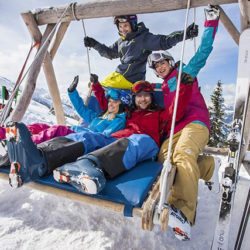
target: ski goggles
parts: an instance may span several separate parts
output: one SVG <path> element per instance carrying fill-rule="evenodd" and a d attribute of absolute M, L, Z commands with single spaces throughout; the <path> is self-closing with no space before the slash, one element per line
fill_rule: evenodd
<path fill-rule="evenodd" d="M 142 91 L 147 92 L 154 92 L 154 88 L 153 87 L 149 82 L 141 80 L 141 81 L 136 82 L 132 87 L 132 91 L 135 95 L 136 94 Z"/>
<path fill-rule="evenodd" d="M 154 68 L 155 64 L 155 63 L 159 62 L 163 60 L 169 60 L 167 61 L 172 60 L 172 61 L 174 60 L 172 56 L 166 52 L 162 53 L 163 52 L 159 53 L 161 52 L 158 53 L 157 52 L 150 54 L 148 57 L 148 63 L 150 68 Z"/>

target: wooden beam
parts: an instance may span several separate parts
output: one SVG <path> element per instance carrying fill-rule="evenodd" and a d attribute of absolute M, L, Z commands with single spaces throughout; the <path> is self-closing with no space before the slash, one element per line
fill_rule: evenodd
<path fill-rule="evenodd" d="M 56 34 L 56 36 L 54 40 L 54 44 L 53 42 L 50 52 L 50 56 L 52 61 L 53 61 L 55 55 L 64 36 L 67 30 L 70 23 L 71 22 L 63 22 L 65 23 L 61 23 Z"/>
<path fill-rule="evenodd" d="M 245 29 L 250 27 L 250 1 L 248 0 L 239 0 L 239 5 L 241 16 L 241 31 L 245 30 Z"/>
<path fill-rule="evenodd" d="M 79 4 L 76 4 L 73 11 L 71 7 L 69 7 L 61 21 L 63 22 L 68 22 L 76 19 L 85 19 L 94 18 L 107 17 L 126 14 L 131 14 L 150 13 L 168 11 L 181 9 L 185 9 L 187 5 L 187 1 L 179 0 L 113 0 L 107 0 L 99 1 L 95 0 L 95 1 Z M 68 5 L 53 7 L 47 8 L 37 11 L 33 13 L 38 24 L 38 25 L 42 25 L 50 23 L 57 23 L 59 19 L 67 7 Z M 211 3 L 217 5 L 235 3 L 239 0 L 192 0 L 191 3 L 191 7 L 195 7 L 206 6 Z"/>
<path fill-rule="evenodd" d="M 43 68 L 44 68 L 45 74 L 49 88 L 49 90 L 55 110 L 56 119 L 58 124 L 65 124 L 65 119 L 63 110 L 59 91 L 56 80 L 55 74 L 53 68 L 53 67 L 50 56 L 49 55 L 47 51 L 46 53 Z M 33 16 L 31 12 L 29 12 L 25 14 L 21 14 L 24 21 L 27 26 L 29 31 L 35 42 L 41 42 L 42 36 L 42 35 Z M 53 54 L 54 53 L 55 54 L 63 36 L 64 35 L 60 35 L 57 39 L 56 45 L 55 45 Z M 62 26 L 61 30 L 59 27 L 60 32 L 63 33 L 67 25 L 63 24 L 65 25 L 60 25 Z M 53 29 L 54 25 L 50 27 L 51 31 Z M 26 96 L 27 91 L 24 91 L 23 94 L 25 93 Z M 33 91 L 32 93 L 29 93 L 32 97 Z M 28 96 L 27 96 L 28 99 L 32 98 Z M 25 99 L 25 96 L 21 97 Z M 27 100 L 29 104 L 30 100 L 29 101 Z M 26 109 L 24 112 L 25 113 Z"/>
<path fill-rule="evenodd" d="M 220 20 L 223 24 L 227 30 L 228 32 L 236 43 L 238 45 L 239 45 L 239 41 L 240 33 L 234 25 L 230 19 L 226 14 L 223 9 L 219 6 L 218 6 L 221 12 L 220 13 Z"/>
<path fill-rule="evenodd" d="M 37 78 L 40 72 L 41 66 L 44 58 L 48 49 L 50 42 L 49 40 L 45 45 L 44 43 L 51 31 L 51 26 L 45 30 L 44 36 L 42 37 L 41 46 L 44 44 L 43 48 L 40 47 L 37 56 L 32 65 L 30 68 L 24 88 L 15 108 L 11 114 L 9 118 L 13 121 L 21 121 L 28 107 L 32 97 L 34 90 L 35 90 Z M 31 30 L 35 30 L 35 27 L 30 28 Z M 35 24 L 34 21 L 33 24 Z"/>
<path fill-rule="evenodd" d="M 62 125 L 66 124 L 64 113 L 61 100 L 57 82 L 53 66 L 51 57 L 50 57 L 49 53 L 46 53 L 44 61 L 43 68 L 47 82 L 50 94 L 53 102 L 53 106 L 54 108 L 57 121 L 57 124 L 61 124 Z M 48 24 L 51 25 L 55 25 L 53 24 Z"/>

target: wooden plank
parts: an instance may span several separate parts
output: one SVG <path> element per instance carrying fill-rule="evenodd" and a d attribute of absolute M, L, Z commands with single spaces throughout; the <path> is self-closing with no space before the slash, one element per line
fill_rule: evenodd
<path fill-rule="evenodd" d="M 65 190 L 50 186 L 41 184 L 34 182 L 30 182 L 23 185 L 26 187 L 54 195 L 62 197 L 85 204 L 88 204 L 97 206 L 123 214 L 124 209 L 125 205 L 120 203 L 116 203 L 111 201 L 99 199 L 93 196 L 90 196 Z M 141 217 L 142 212 L 142 208 L 134 208 L 133 211 L 133 216 L 137 217 Z M 0 179 L 2 179 L 8 181 L 8 174 L 2 173 L 0 171 Z"/>
<path fill-rule="evenodd" d="M 55 55 L 58 49 L 65 34 L 67 30 L 70 23 L 71 22 L 63 22 L 65 23 L 61 23 L 56 34 L 56 36 L 54 40 L 54 44 L 53 42 L 50 52 L 50 56 L 52 61 L 53 61 Z"/>
<path fill-rule="evenodd" d="M 10 116 L 10 120 L 15 121 L 21 121 L 28 107 L 32 97 L 34 91 L 36 86 L 36 82 L 43 62 L 43 60 L 47 52 L 50 42 L 49 40 L 45 45 L 44 43 L 47 38 L 52 30 L 50 25 L 49 28 L 46 29 L 42 39 L 41 44 L 42 45 L 44 44 L 42 50 L 40 46 L 39 51 L 39 55 L 38 55 L 30 68 L 28 76 L 21 95 L 18 99 L 17 105 L 13 111 Z M 35 26 L 31 28 L 35 30 Z"/>
<path fill-rule="evenodd" d="M 228 32 L 236 43 L 238 45 L 239 45 L 239 41 L 240 33 L 229 18 L 221 7 L 219 6 L 221 12 L 220 13 L 220 20 L 223 24 L 224 25 Z"/>
<path fill-rule="evenodd" d="M 98 0 L 74 5 L 74 10 L 70 7 L 66 12 L 64 18 L 63 16 L 62 22 L 69 22 L 75 19 L 73 12 L 73 10 L 77 19 L 84 19 L 106 17 L 114 16 L 119 15 L 130 14 L 151 13 L 167 11 L 182 9 L 185 9 L 187 5 L 187 1 L 179 0 L 125 0 L 107 0 L 97 1 Z M 38 25 L 42 25 L 50 23 L 57 23 L 57 22 L 67 7 L 68 5 L 53 7 L 41 9 L 33 13 Z M 195 7 L 206 6 L 211 3 L 218 5 L 224 4 L 237 3 L 238 0 L 193 0 L 191 3 L 191 7 Z"/>

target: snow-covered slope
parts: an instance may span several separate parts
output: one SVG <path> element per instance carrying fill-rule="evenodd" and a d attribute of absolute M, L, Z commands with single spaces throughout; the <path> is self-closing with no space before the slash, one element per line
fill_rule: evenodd
<path fill-rule="evenodd" d="M 214 231 L 219 204 L 219 195 L 210 191 L 201 181 L 199 185 L 199 194 L 196 223 L 192 230 L 192 240 L 188 242 L 181 242 L 176 239 L 171 231 L 165 232 L 161 232 L 157 225 L 152 232 L 141 230 L 141 222 L 139 218 L 125 218 L 123 215 L 113 212 L 91 205 L 74 202 L 68 199 L 33 190 L 24 186 L 18 189 L 12 189 L 6 181 L 0 180 L 0 250 L 15 249 L 29 250 L 60 249 L 137 249 L 156 250 L 173 249 L 183 250 L 190 249 L 210 249 Z M 250 180 L 245 178 L 241 178 L 238 188 L 236 198 L 230 243 L 230 249 L 233 249 L 240 219 L 240 215 L 244 205 L 245 196 Z M 55 122 L 55 117 L 50 113 L 47 106 L 33 100 L 24 118 L 24 123 L 43 122 L 51 123 Z M 42 91 L 38 93 L 37 99 L 48 102 L 52 101 Z M 250 243 L 250 238 L 247 236 L 242 249 L 246 250 Z M 226 162 L 226 158 L 222 158 L 222 162 Z M 246 172 L 242 175 L 248 176 Z"/>

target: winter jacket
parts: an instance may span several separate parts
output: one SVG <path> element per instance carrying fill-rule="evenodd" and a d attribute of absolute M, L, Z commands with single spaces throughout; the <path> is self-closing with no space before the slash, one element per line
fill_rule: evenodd
<path fill-rule="evenodd" d="M 153 110 L 135 110 L 131 112 L 131 116 L 127 120 L 125 129 L 115 132 L 110 136 L 117 138 L 128 137 L 133 134 L 146 134 L 152 137 L 159 146 L 164 135 L 165 128 L 171 126 L 171 118 L 170 114 L 174 113 L 173 112 L 174 106 L 174 98 L 171 105 L 167 109 L 161 110 L 163 109 Z M 180 96 L 179 103 L 176 116 L 177 121 L 183 117 L 186 105 L 189 102 L 192 91 L 192 84 L 187 85 L 185 84 L 181 84 L 180 89 Z"/>
<path fill-rule="evenodd" d="M 185 111 L 182 118 L 176 123 L 174 133 L 176 133 L 184 128 L 188 123 L 194 122 L 202 124 L 210 128 L 209 117 L 209 113 L 206 104 L 202 95 L 200 91 L 196 77 L 201 68 L 205 65 L 206 61 L 212 50 L 212 46 L 217 29 L 218 25 L 218 20 L 211 21 L 205 21 L 205 29 L 202 38 L 201 43 L 196 53 L 191 59 L 187 65 L 183 65 L 182 84 L 193 82 L 193 90 L 188 103 L 187 106 L 181 109 Z M 165 77 L 162 87 L 163 92 L 164 96 L 164 105 L 167 110 L 172 103 L 174 98 L 175 98 L 177 82 L 178 72 L 178 66 L 177 63 L 175 67 L 171 73 Z M 166 133 L 169 134 L 170 129 L 168 126 Z"/>
<path fill-rule="evenodd" d="M 136 82 L 136 81 L 145 79 L 147 58 L 151 51 L 159 50 L 163 50 L 170 49 L 183 39 L 183 31 L 174 32 L 169 35 L 155 35 L 149 32 L 149 30 L 145 26 L 142 22 L 138 24 L 138 30 L 127 34 L 125 38 L 122 37 L 109 47 L 103 44 L 97 43 L 94 47 L 99 53 L 102 56 L 111 59 L 120 58 L 121 64 L 119 64 L 115 71 L 122 75 L 129 81 L 132 83 Z"/>
<path fill-rule="evenodd" d="M 69 97 L 74 107 L 79 115 L 80 116 L 88 123 L 89 123 L 88 129 L 89 129 L 94 132 L 99 132 L 107 136 L 118 130 L 122 129 L 125 127 L 126 119 L 126 114 L 124 113 L 117 114 L 115 118 L 111 120 L 105 119 L 99 116 L 96 112 L 85 106 L 85 105 L 82 99 L 79 95 L 77 91 L 78 90 L 76 90 L 72 92 L 68 92 Z"/>

